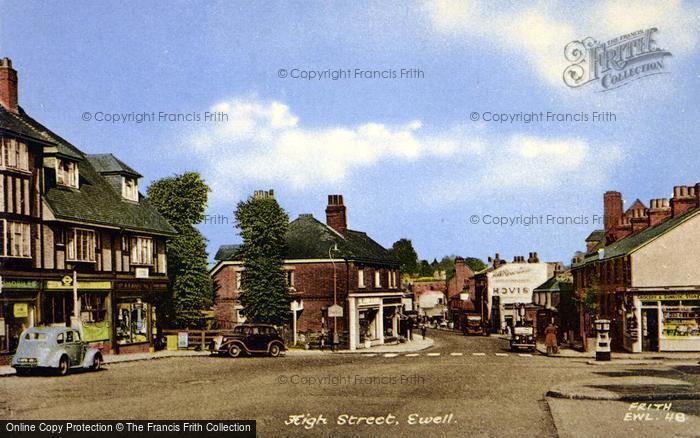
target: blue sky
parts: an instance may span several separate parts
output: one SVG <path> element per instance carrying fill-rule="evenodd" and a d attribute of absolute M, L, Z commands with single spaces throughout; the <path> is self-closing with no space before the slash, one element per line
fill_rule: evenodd
<path fill-rule="evenodd" d="M 0 56 L 11 57 L 20 76 L 20 103 L 30 114 L 89 154 L 111 152 L 143 173 L 142 192 L 151 180 L 190 170 L 200 171 L 213 189 L 208 214 L 226 217 L 229 223 L 201 224 L 212 253 L 220 244 L 239 241 L 232 219 L 236 203 L 258 189 L 275 188 L 278 199 L 292 218 L 307 212 L 323 219 L 327 193 L 344 193 L 351 228 L 366 231 L 386 247 L 401 237 L 411 238 L 422 259 L 457 253 L 485 258 L 497 252 L 508 258 L 537 250 L 544 259 L 568 261 L 596 224 L 485 226 L 483 216 L 560 216 L 593 218 L 602 214 L 602 195 L 605 190 L 620 190 L 627 202 L 670 196 L 673 186 L 699 183 L 698 115 L 699 111 L 698 5 L 688 2 L 597 2 L 575 9 L 567 2 L 398 2 L 258 2 L 249 4 L 226 2 L 154 2 L 148 5 L 100 5 L 95 2 L 42 3 L 0 1 Z M 674 55 L 665 59 L 668 74 L 642 79 L 614 91 L 599 93 L 595 84 L 572 90 L 562 82 L 565 44 L 589 36 L 602 40 L 656 26 L 656 43 Z M 500 123 L 469 120 L 471 112 L 538 112 L 572 113 L 612 111 L 617 121 L 596 123 Z M 226 112 L 229 122 L 181 122 L 113 123 L 82 120 L 82 113 L 201 113 L 214 110 Z M 279 69 L 314 71 L 358 68 L 364 70 L 421 69 L 423 78 L 316 80 L 279 78 Z M 481 223 L 470 224 L 471 215 L 477 215 Z"/>

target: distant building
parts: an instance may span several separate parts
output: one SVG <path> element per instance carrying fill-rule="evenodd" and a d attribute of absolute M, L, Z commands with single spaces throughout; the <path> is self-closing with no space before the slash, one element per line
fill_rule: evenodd
<path fill-rule="evenodd" d="M 310 214 L 303 214 L 290 223 L 287 235 L 287 252 L 284 263 L 291 294 L 294 299 L 291 310 L 296 332 L 309 336 L 320 333 L 322 329 L 333 330 L 333 318 L 329 317 L 329 309 L 336 303 L 342 307 L 342 317 L 337 318 L 338 330 L 349 349 L 356 349 L 367 341 L 371 344 L 383 344 L 387 338 L 398 336 L 403 294 L 399 266 L 386 249 L 363 232 L 348 229 L 347 214 L 342 195 L 329 195 L 326 210 L 326 223 L 317 220 Z M 224 245 L 220 248 L 216 256 L 217 263 L 210 272 L 218 288 L 215 309 L 215 317 L 220 327 L 228 328 L 242 322 L 239 298 L 241 273 L 244 269 L 237 246 Z M 337 297 L 334 301 L 334 284 Z"/>

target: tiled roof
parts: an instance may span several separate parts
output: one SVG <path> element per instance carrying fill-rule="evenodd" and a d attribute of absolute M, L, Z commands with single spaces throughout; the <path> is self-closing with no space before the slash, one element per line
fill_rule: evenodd
<path fill-rule="evenodd" d="M 316 219 L 311 215 L 301 215 L 290 223 L 286 237 L 287 245 L 285 259 L 329 259 L 329 249 L 335 244 L 339 250 L 332 252 L 333 258 L 342 258 L 362 262 L 398 266 L 398 264 L 384 247 L 372 239 L 364 232 L 349 230 L 342 236 L 330 227 Z M 240 260 L 240 248 L 235 245 L 225 245 L 220 247 L 215 259 L 220 261 L 229 260 Z"/>
<path fill-rule="evenodd" d="M 598 242 L 604 239 L 605 237 L 605 231 L 603 230 L 595 230 L 584 240 L 587 242 Z"/>
<path fill-rule="evenodd" d="M 125 200 L 121 196 L 95 168 L 81 151 L 30 117 L 20 108 L 18 114 L 11 113 L 0 106 L 0 129 L 17 136 L 38 142 L 49 148 L 55 147 L 58 154 L 77 161 L 80 178 L 80 189 L 57 187 L 49 188 L 44 196 L 50 210 L 57 219 L 126 229 L 168 235 L 173 235 L 177 233 L 168 223 L 148 202 L 145 198 L 141 197 L 138 203 Z M 135 173 L 131 168 L 119 162 Z"/>
<path fill-rule="evenodd" d="M 91 154 L 86 156 L 87 158 L 96 170 L 102 174 L 125 174 L 139 178 L 143 176 L 120 160 L 111 154 Z"/>
<path fill-rule="evenodd" d="M 583 261 L 575 266 L 580 266 L 600 260 L 606 260 L 615 258 L 629 254 L 642 246 L 680 225 L 696 215 L 700 214 L 700 208 L 695 208 L 683 214 L 665 221 L 653 227 L 645 229 L 637 233 L 612 243 L 601 248 L 603 252 L 601 258 L 598 252 L 594 252 L 587 254 Z"/>
<path fill-rule="evenodd" d="M 573 283 L 569 282 L 561 281 L 557 276 L 553 276 L 544 283 L 534 289 L 534 292 L 556 292 L 569 291 L 573 290 Z"/>

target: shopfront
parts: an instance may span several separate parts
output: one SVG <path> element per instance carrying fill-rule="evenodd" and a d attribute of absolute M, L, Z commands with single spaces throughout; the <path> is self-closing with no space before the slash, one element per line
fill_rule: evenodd
<path fill-rule="evenodd" d="M 400 310 L 403 305 L 401 299 L 401 292 L 375 296 L 351 295 L 348 298 L 349 340 L 349 347 L 352 351 L 358 348 L 383 344 L 388 337 L 397 337 L 399 328 Z"/>
<path fill-rule="evenodd" d="M 14 279 L 4 279 L 0 291 L 0 354 L 10 354 L 15 351 L 22 331 L 27 328 L 33 326 L 38 317 L 38 292 L 40 287 L 40 283 L 34 280 Z"/>
<path fill-rule="evenodd" d="M 626 350 L 634 352 L 651 351 L 700 351 L 700 293 L 685 293 L 634 294 L 627 298 L 623 302 L 625 317 L 623 321 L 624 345 Z"/>
<path fill-rule="evenodd" d="M 154 294 L 163 293 L 167 290 L 167 282 L 158 283 L 133 280 L 135 281 L 118 281 L 114 283 L 113 301 L 114 329 L 113 336 L 115 340 L 114 345 L 115 352 L 120 353 L 148 352 L 152 349 L 154 336 L 156 335 L 156 318 L 154 300 Z"/>

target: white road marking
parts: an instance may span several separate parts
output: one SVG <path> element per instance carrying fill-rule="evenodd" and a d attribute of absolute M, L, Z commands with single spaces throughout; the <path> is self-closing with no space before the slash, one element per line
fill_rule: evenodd
<path fill-rule="evenodd" d="M 373 353 L 369 353 L 371 354 L 363 354 L 363 356 L 368 357 L 373 357 L 377 355 Z"/>
<path fill-rule="evenodd" d="M 520 353 L 519 356 L 522 357 L 532 357 L 532 354 L 526 353 Z"/>
<path fill-rule="evenodd" d="M 459 352 L 453 352 L 449 354 L 452 356 L 463 356 L 463 353 Z"/>
<path fill-rule="evenodd" d="M 408 353 L 410 354 L 405 354 L 406 357 L 416 357 L 420 355 L 417 353 Z"/>
<path fill-rule="evenodd" d="M 473 356 L 486 356 L 486 353 L 472 353 Z"/>
<path fill-rule="evenodd" d="M 383 357 L 388 358 L 392 358 L 398 356 L 398 354 L 394 353 L 387 353 L 383 355 Z"/>
<path fill-rule="evenodd" d="M 495 353 L 495 355 L 501 357 L 505 357 L 509 355 L 506 353 Z"/>
<path fill-rule="evenodd" d="M 427 356 L 435 357 L 436 356 L 440 356 L 441 353 L 427 353 Z"/>

